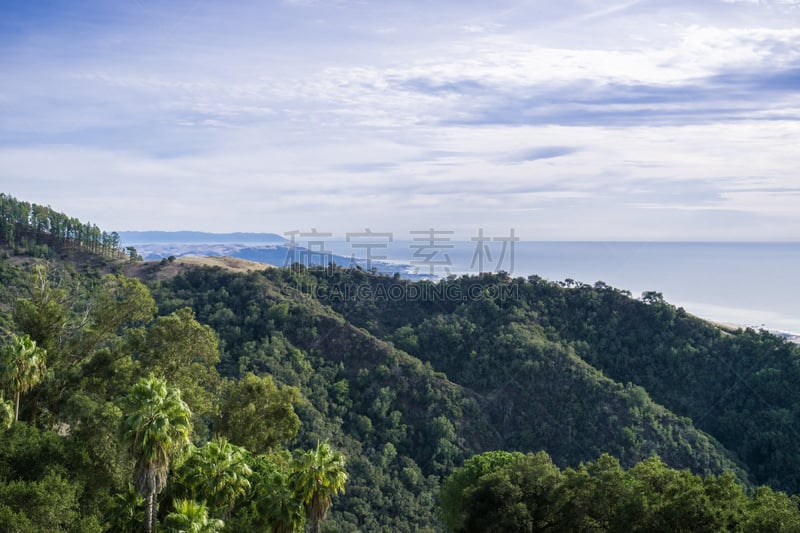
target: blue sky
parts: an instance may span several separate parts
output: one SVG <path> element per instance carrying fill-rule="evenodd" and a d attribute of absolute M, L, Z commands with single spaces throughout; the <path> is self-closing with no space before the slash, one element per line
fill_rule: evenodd
<path fill-rule="evenodd" d="M 0 191 L 90 220 L 109 230 L 300 231 L 393 231 L 399 239 L 413 230 L 433 227 L 467 237 L 484 228 L 488 233 L 507 234 L 510 227 L 524 240 L 800 240 L 800 0 L 478 1 L 311 0 L 234 2 L 130 0 L 118 2 L 3 2 L 0 38 Z"/>

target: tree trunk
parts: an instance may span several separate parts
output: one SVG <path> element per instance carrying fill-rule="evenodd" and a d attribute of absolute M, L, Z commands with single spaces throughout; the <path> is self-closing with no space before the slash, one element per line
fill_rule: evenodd
<path fill-rule="evenodd" d="M 145 515 L 145 533 L 154 533 L 155 529 L 155 498 L 156 496 L 155 491 L 151 491 L 148 495 L 146 500 Z"/>
<path fill-rule="evenodd" d="M 19 388 L 16 392 L 15 399 L 16 399 L 15 406 L 15 422 L 18 422 L 19 418 L 20 395 L 20 393 Z"/>

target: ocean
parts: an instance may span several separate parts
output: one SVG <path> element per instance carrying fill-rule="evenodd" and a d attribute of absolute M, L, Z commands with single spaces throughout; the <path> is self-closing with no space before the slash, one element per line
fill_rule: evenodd
<path fill-rule="evenodd" d="M 766 329 L 800 335 L 800 284 L 797 279 L 800 268 L 800 243 L 656 242 L 515 242 L 512 251 L 510 242 L 505 243 L 490 241 L 482 244 L 476 256 L 476 242 L 437 241 L 433 243 L 401 241 L 389 242 L 386 247 L 356 248 L 353 243 L 328 241 L 324 245 L 338 255 L 365 258 L 368 252 L 373 257 L 384 256 L 383 261 L 410 266 L 420 274 L 439 276 L 479 273 L 479 259 L 483 259 L 483 271 L 505 270 L 513 276 L 537 275 L 552 281 L 570 279 L 589 284 L 601 281 L 616 288 L 630 290 L 635 297 L 649 290 L 661 292 L 668 302 L 700 317 L 715 321 Z"/>

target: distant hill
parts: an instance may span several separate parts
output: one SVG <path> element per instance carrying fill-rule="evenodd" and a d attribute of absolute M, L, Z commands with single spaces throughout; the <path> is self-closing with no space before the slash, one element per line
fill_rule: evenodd
<path fill-rule="evenodd" d="M 170 279 L 189 270 L 201 267 L 218 267 L 227 272 L 244 273 L 263 270 L 267 268 L 273 268 L 271 265 L 230 256 L 210 256 L 206 257 L 190 256 L 185 256 L 172 260 L 164 259 L 157 261 L 131 262 L 123 268 L 124 275 L 145 280 L 163 280 Z"/>
<path fill-rule="evenodd" d="M 291 248 L 282 243 L 254 245 L 245 243 L 191 243 L 175 241 L 158 243 L 137 244 L 137 249 L 146 261 L 158 260 L 172 256 L 177 258 L 190 257 L 216 257 L 223 256 L 234 257 L 257 262 L 273 266 L 285 266 L 294 262 L 300 263 L 307 267 L 324 262 L 333 262 L 339 265 L 346 266 L 350 264 L 350 259 L 342 256 L 332 255 L 325 257 L 309 252 L 306 248 L 300 247 Z"/>
<path fill-rule="evenodd" d="M 367 270 L 374 270 L 378 273 L 392 275 L 396 272 L 408 279 L 428 279 L 432 277 L 425 274 L 414 274 L 412 265 L 373 260 L 368 264 L 364 258 L 353 258 L 330 253 L 324 254 L 299 246 L 292 247 L 284 243 L 251 244 L 238 242 L 222 243 L 195 243 L 174 241 L 173 242 L 136 243 L 136 251 L 147 261 L 157 261 L 170 258 L 203 257 L 232 257 L 278 267 L 286 266 L 297 263 L 306 267 L 327 266 L 331 263 L 341 267 L 355 266 Z"/>
<path fill-rule="evenodd" d="M 289 242 L 283 237 L 273 233 L 248 233 L 244 232 L 224 233 L 216 233 L 193 231 L 123 231 L 118 233 L 121 240 L 125 245 L 158 244 L 224 244 L 228 243 L 245 244 L 279 244 Z"/>

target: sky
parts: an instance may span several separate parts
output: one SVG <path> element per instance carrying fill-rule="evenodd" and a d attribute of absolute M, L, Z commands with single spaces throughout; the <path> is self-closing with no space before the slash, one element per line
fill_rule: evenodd
<path fill-rule="evenodd" d="M 522 240 L 666 240 L 797 241 L 800 231 L 800 0 L 450 1 L 383 0 L 185 1 L 156 0 L 0 2 L 0 191 L 62 211 L 108 230 L 176 230 L 274 232 L 393 232 L 397 240 L 413 231 L 434 228 L 466 238 L 479 232 L 507 235 L 511 227 Z"/>

